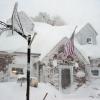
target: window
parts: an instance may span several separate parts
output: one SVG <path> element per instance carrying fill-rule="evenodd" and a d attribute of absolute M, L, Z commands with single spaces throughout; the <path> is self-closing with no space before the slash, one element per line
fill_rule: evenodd
<path fill-rule="evenodd" d="M 21 68 L 12 68 L 12 73 L 17 74 L 15 75 L 19 74 L 23 74 L 23 69 Z"/>
<path fill-rule="evenodd" d="M 93 76 L 98 76 L 99 75 L 99 71 L 97 70 L 91 70 Z"/>
<path fill-rule="evenodd" d="M 98 64 L 99 69 L 100 68 L 100 64 Z"/>
<path fill-rule="evenodd" d="M 88 37 L 90 38 L 87 38 L 87 42 L 88 44 L 92 44 L 92 38 Z"/>
<path fill-rule="evenodd" d="M 33 65 L 35 70 L 37 70 L 37 64 L 35 62 Z"/>

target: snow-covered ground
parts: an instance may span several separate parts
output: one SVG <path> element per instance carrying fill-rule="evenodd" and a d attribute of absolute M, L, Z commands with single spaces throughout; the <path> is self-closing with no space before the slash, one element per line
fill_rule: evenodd
<path fill-rule="evenodd" d="M 62 93 L 57 90 L 52 86 L 49 84 L 39 83 L 39 84 L 38 88 L 31 87 L 30 90 L 30 100 L 43 100 L 44 97 L 47 92 L 48 94 L 45 100 L 100 100 L 100 79 L 96 79 L 94 80 L 93 80 L 89 83 L 84 85 L 76 90 L 68 94 L 68 93 L 66 94 Z M 25 100 L 26 98 L 26 86 L 25 84 L 21 87 L 19 83 L 15 82 L 7 82 L 3 83 L 0 83 L 0 100 Z"/>

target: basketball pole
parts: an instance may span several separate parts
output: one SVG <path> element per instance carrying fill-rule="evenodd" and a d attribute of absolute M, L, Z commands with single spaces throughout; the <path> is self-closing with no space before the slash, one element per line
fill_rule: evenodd
<path fill-rule="evenodd" d="M 28 41 L 27 56 L 27 87 L 26 96 L 26 100 L 29 100 L 30 95 L 29 97 L 30 93 L 30 60 L 31 48 L 31 44 L 30 46 L 31 40 L 31 35 L 28 35 L 27 39 L 28 38 L 27 42 Z"/>
<path fill-rule="evenodd" d="M 31 54 L 31 45 L 34 39 L 37 34 L 36 31 L 32 37 L 32 38 L 31 40 L 31 35 L 29 35 L 27 36 L 15 28 L 14 29 L 15 30 L 12 30 L 16 32 L 25 39 L 27 40 L 27 46 L 28 44 L 27 53 L 27 83 L 26 96 L 26 100 L 30 100 L 29 96 L 30 98 L 30 62 L 31 56 L 30 58 Z M 7 31 L 8 29 L 11 30 L 14 28 L 11 28 L 14 26 L 10 25 L 4 23 L 6 25 Z M 0 22 L 2 22 L 1 20 Z M 5 29 L 4 31 L 6 31 Z"/>
<path fill-rule="evenodd" d="M 37 34 L 36 32 L 35 32 L 31 40 L 31 35 L 28 35 L 27 38 L 28 45 L 27 52 L 27 85 L 26 96 L 26 100 L 29 100 L 30 94 L 30 62 L 31 56 L 30 58 L 31 54 L 31 45 L 34 39 Z"/>

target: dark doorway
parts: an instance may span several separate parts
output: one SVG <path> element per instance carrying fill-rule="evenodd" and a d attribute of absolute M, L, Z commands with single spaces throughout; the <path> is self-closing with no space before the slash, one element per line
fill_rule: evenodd
<path fill-rule="evenodd" d="M 70 69 L 62 69 L 61 73 L 62 77 L 61 75 L 61 80 L 62 88 L 65 89 L 67 89 L 65 88 L 69 86 L 71 82 L 70 75 Z"/>

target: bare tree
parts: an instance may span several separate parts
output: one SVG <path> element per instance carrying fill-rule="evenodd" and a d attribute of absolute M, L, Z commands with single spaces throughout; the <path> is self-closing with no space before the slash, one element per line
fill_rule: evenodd
<path fill-rule="evenodd" d="M 49 24 L 53 26 L 61 26 L 65 25 L 65 23 L 63 19 L 59 16 L 55 16 L 51 17 L 50 15 L 45 12 L 40 12 L 38 15 L 33 18 L 32 19 L 36 22 L 43 22 Z"/>
<path fill-rule="evenodd" d="M 55 26 L 61 26 L 65 25 L 65 23 L 63 19 L 59 16 L 54 16 L 56 17 L 53 17 L 52 21 L 52 25 Z"/>

